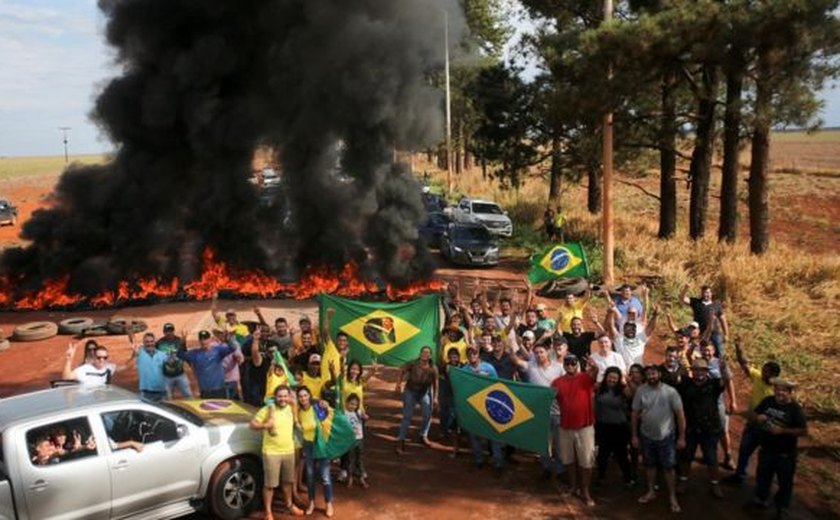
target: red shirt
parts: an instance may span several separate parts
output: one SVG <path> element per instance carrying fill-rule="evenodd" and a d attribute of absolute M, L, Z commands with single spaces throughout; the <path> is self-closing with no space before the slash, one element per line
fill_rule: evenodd
<path fill-rule="evenodd" d="M 594 415 L 593 396 L 595 381 L 586 373 L 579 373 L 573 376 L 565 375 L 554 380 L 552 386 L 557 392 L 557 400 L 561 410 L 561 429 L 580 429 L 594 424 Z"/>

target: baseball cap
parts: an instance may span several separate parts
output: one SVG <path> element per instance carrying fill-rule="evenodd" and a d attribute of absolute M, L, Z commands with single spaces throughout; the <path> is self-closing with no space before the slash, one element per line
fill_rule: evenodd
<path fill-rule="evenodd" d="M 163 326 L 163 331 L 166 332 L 171 332 L 175 331 L 175 327 L 173 323 L 165 323 Z"/>
<path fill-rule="evenodd" d="M 700 358 L 693 361 L 691 366 L 693 370 L 701 369 L 703 370 L 707 370 L 709 369 L 709 365 L 707 360 Z"/>
<path fill-rule="evenodd" d="M 544 303 L 538 303 L 535 307 L 536 310 L 539 311 L 544 311 L 548 308 L 547 307 Z"/>
<path fill-rule="evenodd" d="M 567 354 L 564 358 L 563 360 L 564 364 L 571 363 L 577 363 L 578 361 L 578 357 L 574 354 Z"/>
<path fill-rule="evenodd" d="M 210 332 L 206 330 L 201 330 L 198 334 L 199 341 L 200 340 L 205 340 L 210 338 L 211 336 Z"/>
<path fill-rule="evenodd" d="M 306 315 L 304 315 L 299 319 L 299 323 L 302 323 L 307 322 L 311 323 L 311 322 L 310 318 Z"/>
<path fill-rule="evenodd" d="M 318 353 L 314 353 L 312 354 L 311 354 L 308 361 L 310 364 L 315 363 L 320 363 L 321 361 L 321 357 Z"/>
<path fill-rule="evenodd" d="M 522 335 L 523 338 L 535 339 L 535 335 L 532 331 L 528 330 L 529 331 L 525 331 Z"/>
<path fill-rule="evenodd" d="M 236 315 L 236 311 L 232 308 L 230 308 L 225 311 L 225 316 L 232 315 Z"/>
<path fill-rule="evenodd" d="M 700 329 L 699 324 L 697 321 L 693 321 L 689 323 L 688 328 L 695 328 Z"/>
<path fill-rule="evenodd" d="M 788 379 L 786 379 L 779 377 L 771 378 L 770 382 L 772 385 L 787 388 L 792 390 L 797 387 L 797 383 Z"/>

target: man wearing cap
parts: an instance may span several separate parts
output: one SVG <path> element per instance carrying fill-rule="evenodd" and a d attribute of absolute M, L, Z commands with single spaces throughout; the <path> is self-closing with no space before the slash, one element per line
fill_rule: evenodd
<path fill-rule="evenodd" d="M 628 311 L 631 307 L 635 308 L 639 319 L 645 320 L 645 310 L 643 304 L 637 297 L 633 295 L 632 287 L 628 284 L 623 284 L 619 289 L 619 295 L 614 298 L 610 298 L 606 287 L 604 290 L 608 300 L 611 301 L 610 309 L 613 310 L 613 315 L 616 321 L 616 326 L 621 326 L 621 322 L 627 320 L 629 315 Z"/>
<path fill-rule="evenodd" d="M 239 321 L 235 310 L 231 308 L 226 310 L 224 316 L 220 315 L 217 308 L 218 302 L 218 294 L 214 293 L 211 303 L 211 316 L 219 328 L 224 330 L 237 336 L 237 340 L 241 344 L 250 333 L 248 327 Z"/>
<path fill-rule="evenodd" d="M 628 367 L 634 364 L 643 364 L 645 348 L 649 337 L 655 330 L 658 310 L 655 306 L 651 316 L 644 328 L 640 328 L 636 322 L 630 321 L 625 321 L 622 327 L 622 333 L 616 327 L 616 319 L 607 319 L 607 321 L 613 341 L 615 351 L 623 358 L 626 366 Z"/>
<path fill-rule="evenodd" d="M 300 330 L 296 333 L 292 332 L 292 342 L 295 353 L 299 353 L 307 348 L 304 339 L 305 334 L 309 334 L 311 343 L 316 345 L 319 344 L 319 338 L 318 331 L 312 327 L 312 321 L 306 314 L 299 319 Z"/>
<path fill-rule="evenodd" d="M 463 332 L 456 324 L 452 323 L 445 327 L 444 332 L 441 336 L 441 344 L 440 346 L 441 358 L 445 363 L 446 359 L 446 353 L 452 348 L 457 348 L 461 360 L 467 359 L 467 352 L 468 345 Z"/>
<path fill-rule="evenodd" d="M 588 304 L 591 297 L 591 292 L 587 289 L 583 297 L 579 299 L 573 294 L 566 294 L 564 301 L 558 309 L 558 313 L 557 328 L 565 334 L 572 332 L 572 322 L 574 318 L 582 319 L 584 310 Z"/>
<path fill-rule="evenodd" d="M 321 367 L 322 357 L 319 353 L 311 353 L 308 362 L 307 370 L 299 373 L 297 378 L 301 385 L 308 388 L 313 399 L 322 399 L 323 388 L 335 386 L 335 379 L 329 376 L 331 371 L 324 372 Z"/>
<path fill-rule="evenodd" d="M 174 396 L 174 391 L 176 388 L 183 398 L 188 399 L 193 397 L 188 377 L 184 369 L 184 364 L 182 360 L 177 357 L 177 353 L 185 343 L 185 339 L 177 336 L 175 333 L 175 326 L 171 323 L 166 323 L 163 327 L 163 336 L 157 340 L 155 346 L 158 351 L 165 353 L 167 357 L 162 368 L 166 387 L 167 398 L 171 400 Z"/>
<path fill-rule="evenodd" d="M 177 353 L 178 358 L 189 363 L 195 374 L 199 386 L 201 399 L 216 398 L 222 399 L 226 398 L 223 363 L 223 359 L 238 349 L 230 344 L 216 342 L 208 330 L 201 330 L 198 336 L 200 344 L 199 348 L 187 350 L 186 345 L 182 344 Z"/>
<path fill-rule="evenodd" d="M 163 367 L 169 355 L 156 349 L 156 344 L 154 334 L 149 332 L 143 335 L 141 344 L 135 344 L 134 335 L 129 327 L 128 337 L 132 351 L 132 358 L 136 359 L 136 366 L 138 377 L 138 386 L 142 397 L 155 402 L 160 401 L 167 397 L 167 390 L 163 372 Z"/>
<path fill-rule="evenodd" d="M 753 421 L 762 432 L 756 475 L 756 489 L 752 505 L 758 508 L 767 508 L 773 479 L 777 478 L 778 490 L 775 496 L 775 505 L 777 509 L 777 518 L 786 518 L 792 497 L 798 450 L 798 438 L 807 435 L 807 425 L 804 413 L 800 405 L 794 398 L 793 393 L 796 385 L 791 381 L 775 377 L 772 382 L 775 395 L 764 398 L 753 411 Z"/>
<path fill-rule="evenodd" d="M 500 335 L 494 335 L 490 337 L 491 352 L 480 352 L 482 361 L 486 362 L 493 367 L 498 377 L 502 379 L 513 380 L 517 373 L 517 363 L 505 347 L 504 343 Z"/>
<path fill-rule="evenodd" d="M 547 315 L 547 307 L 544 303 L 540 302 L 534 307 L 537 312 L 538 320 L 538 326 L 543 329 L 547 331 L 554 331 L 556 327 L 556 320 L 552 318 Z"/>
<path fill-rule="evenodd" d="M 701 286 L 701 298 L 687 296 L 690 286 L 687 282 L 683 287 L 679 297 L 681 302 L 691 307 L 694 321 L 698 324 L 699 332 L 704 335 L 709 334 L 709 338 L 715 347 L 716 353 L 721 357 L 724 353 L 724 343 L 728 335 L 729 328 L 724 306 L 721 302 L 714 300 L 711 287 L 707 285 Z"/>
<path fill-rule="evenodd" d="M 686 423 L 682 401 L 676 389 L 668 385 L 661 384 L 660 369 L 657 365 L 650 365 L 645 368 L 646 383 L 637 390 L 634 396 L 632 406 L 632 435 L 631 446 L 642 450 L 646 467 L 647 481 L 647 492 L 639 499 L 639 503 L 646 504 L 656 499 L 655 487 L 657 468 L 663 469 L 669 494 L 671 512 L 678 514 L 681 510 L 676 494 L 676 482 L 675 469 L 677 465 L 677 449 L 685 449 L 685 439 Z"/>
<path fill-rule="evenodd" d="M 560 434 L 560 457 L 566 468 L 571 491 L 581 497 L 585 504 L 590 507 L 596 505 L 590 494 L 591 474 L 595 459 L 595 442 L 593 396 L 599 368 L 591 359 L 588 363 L 586 372 L 581 374 L 578 359 L 574 354 L 567 354 L 562 362 L 566 373 L 551 383 L 556 392 L 556 400 L 561 411 Z"/>
<path fill-rule="evenodd" d="M 776 361 L 767 361 L 760 370 L 751 365 L 745 356 L 740 343 L 740 339 L 736 337 L 734 343 L 737 360 L 744 374 L 751 381 L 751 390 L 748 410 L 754 410 L 764 398 L 774 395 L 773 379 L 780 376 L 781 368 Z M 759 446 L 762 433 L 755 422 L 748 422 L 743 429 L 739 447 L 737 467 L 734 474 L 723 481 L 733 484 L 740 484 L 745 479 L 749 460 L 754 452 Z"/>
<path fill-rule="evenodd" d="M 467 350 L 467 362 L 463 367 L 473 373 L 496 378 L 498 375 L 492 364 L 481 360 L 478 349 L 474 346 L 470 346 Z M 481 468 L 484 463 L 484 451 L 486 447 L 487 439 L 478 436 L 468 432 L 468 436 L 471 444 L 474 460 L 476 467 Z M 496 475 L 499 476 L 503 470 L 504 466 L 503 448 L 502 443 L 490 440 L 490 444 L 493 462 Z"/>
<path fill-rule="evenodd" d="M 709 362 L 704 359 L 696 359 L 692 364 L 692 375 L 690 379 L 684 379 L 680 384 L 679 390 L 683 400 L 686 422 L 686 448 L 683 453 L 683 470 L 681 474 L 681 483 L 687 480 L 698 446 L 701 450 L 703 463 L 707 466 L 711 493 L 717 498 L 724 498 L 719 483 L 720 479 L 717 456 L 717 449 L 723 429 L 718 408 L 718 401 L 724 390 L 723 379 L 709 377 Z"/>

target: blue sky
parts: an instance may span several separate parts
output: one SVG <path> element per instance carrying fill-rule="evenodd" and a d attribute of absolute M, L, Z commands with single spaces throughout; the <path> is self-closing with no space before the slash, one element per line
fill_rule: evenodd
<path fill-rule="evenodd" d="M 70 154 L 76 154 L 108 151 L 113 147 L 88 118 L 94 99 L 106 80 L 117 73 L 110 50 L 104 45 L 102 33 L 104 22 L 94 0 L 0 0 L 0 156 L 35 155 L 59 155 L 63 152 L 62 137 L 58 127 L 70 127 L 69 140 Z M 828 126 L 840 126 L 840 88 L 823 92 L 827 105 L 823 118 Z"/>

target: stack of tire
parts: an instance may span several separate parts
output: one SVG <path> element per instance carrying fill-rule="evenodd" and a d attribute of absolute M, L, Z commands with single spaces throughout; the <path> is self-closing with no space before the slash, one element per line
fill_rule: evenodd
<path fill-rule="evenodd" d="M 76 317 L 63 320 L 57 324 L 49 321 L 39 321 L 26 323 L 15 328 L 12 337 L 13 341 L 27 342 L 48 339 L 58 334 L 67 335 L 74 335 L 80 337 L 98 336 L 110 334 L 117 335 L 124 335 L 129 332 L 138 333 L 145 331 L 148 327 L 144 321 L 120 316 L 115 316 L 106 322 L 98 321 L 88 317 Z M 10 348 L 9 344 L 0 331 L 0 351 Z"/>

